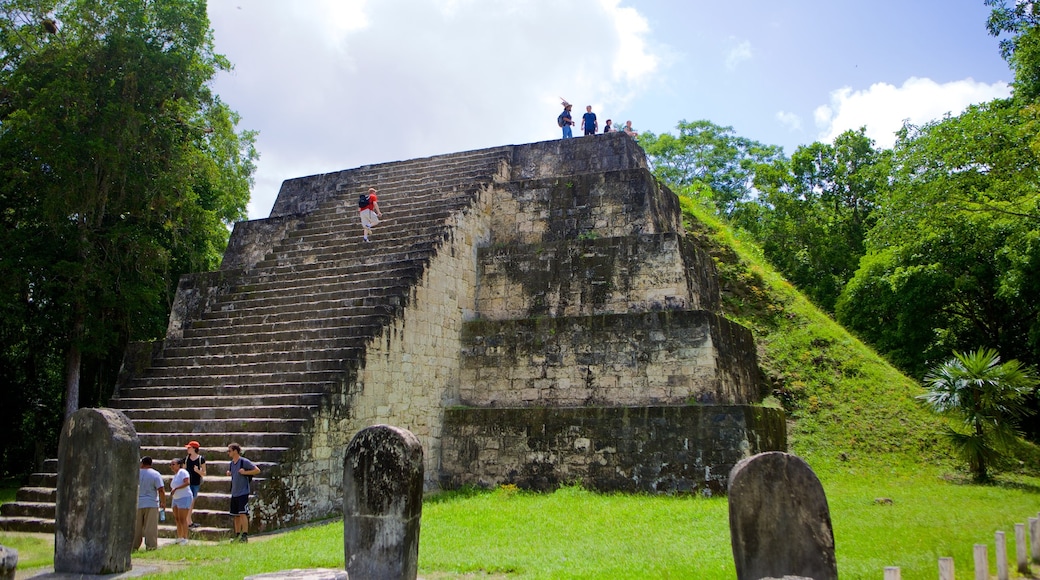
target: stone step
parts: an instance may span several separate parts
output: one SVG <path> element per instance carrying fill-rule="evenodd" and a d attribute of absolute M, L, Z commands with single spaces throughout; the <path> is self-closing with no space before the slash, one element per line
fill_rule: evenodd
<path fill-rule="evenodd" d="M 375 241 L 366 243 L 359 239 L 355 244 L 345 243 L 343 239 L 331 235 L 315 240 L 301 241 L 286 247 L 284 246 L 269 254 L 255 265 L 260 275 L 275 268 L 302 264 L 354 268 L 356 275 L 384 269 L 387 265 L 402 262 L 419 262 L 426 261 L 436 253 L 437 232 L 431 232 L 425 235 L 410 236 L 402 241 L 380 237 L 378 246 L 374 246 Z"/>
<path fill-rule="evenodd" d="M 344 371 L 340 370 L 306 372 L 243 374 L 235 376 L 201 376 L 181 377 L 169 375 L 145 376 L 132 379 L 129 386 L 120 391 L 126 395 L 139 397 L 144 396 L 184 396 L 195 397 L 208 395 L 225 396 L 277 395 L 292 394 L 299 384 L 307 385 L 302 392 L 313 392 L 316 386 L 321 386 L 322 390 L 344 376 Z M 147 390 L 137 391 L 139 387 Z"/>
<path fill-rule="evenodd" d="M 403 261 L 384 267 L 373 268 L 362 266 L 345 267 L 310 264 L 291 266 L 282 266 L 252 276 L 221 300 L 215 302 L 214 309 L 219 309 L 230 296 L 240 296 L 255 292 L 278 292 L 311 294 L 329 286 L 333 292 L 343 289 L 375 289 L 392 285 L 399 286 L 406 280 L 410 282 L 418 279 L 426 268 L 426 264 L 413 261 Z"/>
<path fill-rule="evenodd" d="M 187 417 L 164 410 L 156 417 L 144 417 L 134 420 L 134 427 L 139 432 L 168 433 L 232 433 L 237 432 L 268 433 L 297 432 L 307 420 L 300 418 L 280 418 L 273 420 L 268 417 L 255 417 L 244 411 L 238 416 L 230 418 L 208 418 Z"/>
<path fill-rule="evenodd" d="M 287 357 L 291 352 L 300 355 L 305 353 L 340 352 L 346 349 L 357 349 L 362 347 L 369 341 L 368 337 L 346 335 L 343 329 L 335 336 L 308 339 L 304 338 L 293 339 L 299 336 L 299 332 L 287 332 L 278 340 L 263 340 L 278 335 L 269 332 L 265 337 L 248 336 L 249 342 L 236 342 L 228 335 L 211 339 L 198 339 L 190 341 L 179 340 L 177 346 L 165 344 L 162 353 L 163 358 L 172 359 L 182 359 L 195 357 L 236 355 L 251 353 L 284 353 Z"/>
<path fill-rule="evenodd" d="M 324 283 L 329 277 L 348 282 L 353 279 L 371 280 L 416 279 L 425 270 L 427 259 L 397 259 L 392 260 L 366 262 L 356 259 L 346 259 L 339 262 L 315 263 L 290 263 L 283 265 L 275 265 L 261 266 L 244 280 L 249 283 L 260 284 L 268 282 L 280 282 L 293 279 L 300 286 Z"/>
<path fill-rule="evenodd" d="M 364 351 L 362 347 L 354 346 L 317 350 L 285 350 L 281 348 L 264 349 L 242 352 L 231 352 L 221 353 L 224 347 L 215 347 L 205 348 L 201 354 L 186 356 L 162 356 L 153 361 L 152 368 L 159 372 L 164 368 L 177 369 L 194 369 L 227 366 L 238 367 L 260 365 L 276 365 L 279 369 L 303 364 L 308 371 L 314 368 L 338 368 L 344 359 L 356 359 Z M 325 366 L 313 366 L 329 363 Z"/>
<path fill-rule="evenodd" d="M 257 362 L 240 364 L 232 362 L 221 365 L 219 361 L 201 366 L 153 366 L 145 371 L 145 376 L 166 376 L 172 373 L 179 378 L 194 377 L 236 377 L 240 376 L 282 374 L 290 375 L 298 373 L 317 371 L 335 371 L 345 368 L 345 361 L 354 359 L 348 357 L 343 358 L 295 361 Z"/>
<path fill-rule="evenodd" d="M 53 488 L 56 486 L 57 479 L 56 466 L 53 471 L 45 472 L 38 472 L 30 475 L 28 481 L 28 485 L 32 487 Z"/>
<path fill-rule="evenodd" d="M 277 447 L 288 448 L 292 446 L 299 435 L 297 432 L 237 432 L 219 432 L 219 437 L 228 442 L 236 442 L 246 448 L 252 449 Z M 138 431 L 141 447 L 159 447 L 180 445 L 180 449 L 177 453 L 183 453 L 183 442 L 207 436 L 205 432 L 188 431 L 179 433 L 171 432 L 154 433 L 150 432 L 144 433 Z"/>
<path fill-rule="evenodd" d="M 54 501 L 44 502 L 17 501 L 3 504 L 0 508 L 0 516 L 7 518 L 42 519 L 48 519 L 53 520 L 55 512 L 55 505 Z"/>
<path fill-rule="evenodd" d="M 48 502 L 53 503 L 55 500 L 56 489 L 52 486 L 34 487 L 27 486 L 19 488 L 15 495 L 18 502 Z"/>
<path fill-rule="evenodd" d="M 230 307 L 221 311 L 238 311 L 282 307 L 315 308 L 321 309 L 331 307 L 351 308 L 397 301 L 406 296 L 412 285 L 400 283 L 396 280 L 386 280 L 377 286 L 369 287 L 356 284 L 343 284 L 341 288 L 317 288 L 304 286 L 298 287 L 296 292 L 288 292 L 284 290 L 241 293 L 232 301 L 222 301 L 222 306 Z"/>
<path fill-rule="evenodd" d="M 54 522 L 53 518 L 47 518 L 25 517 L 3 515 L 0 519 L 0 530 L 15 532 L 38 533 L 52 534 L 54 531 Z M 0 515 L 2 515 L 2 510 L 0 510 Z M 11 504 L 3 504 L 5 506 Z"/>
<path fill-rule="evenodd" d="M 267 349 L 280 346 L 288 350 L 321 350 L 335 346 L 363 346 L 369 341 L 369 337 L 357 334 L 358 326 L 339 324 L 331 327 L 277 330 L 266 332 L 252 332 L 245 336 L 237 334 L 215 334 L 189 335 L 179 338 L 168 338 L 164 341 L 163 354 L 172 352 L 172 356 L 186 356 L 199 354 L 202 348 L 233 347 L 232 351 L 239 349 Z M 381 325 L 368 324 L 374 328 Z"/>
<path fill-rule="evenodd" d="M 193 336 L 202 336 L 201 331 L 209 329 L 230 330 L 247 336 L 252 333 L 269 332 L 280 330 L 315 328 L 334 326 L 356 325 L 359 331 L 367 327 L 373 330 L 388 324 L 399 311 L 400 307 L 388 304 L 349 308 L 325 312 L 314 310 L 299 310 L 277 309 L 266 314 L 250 311 L 209 312 L 201 319 L 193 321 L 190 326 Z M 355 335 L 364 336 L 360 331 Z"/>
<path fill-rule="evenodd" d="M 221 413 L 223 409 L 230 413 L 240 406 L 252 407 L 258 409 L 274 409 L 283 408 L 302 409 L 299 413 L 308 413 L 319 406 L 325 394 L 320 392 L 300 392 L 296 393 L 269 395 L 252 395 L 247 397 L 221 396 L 208 395 L 201 398 L 160 396 L 152 397 L 134 397 L 122 395 L 111 399 L 111 405 L 117 405 L 120 410 L 129 416 L 130 412 L 142 409 L 172 409 L 197 408 L 203 413 Z"/>
<path fill-rule="evenodd" d="M 296 317 L 281 316 L 276 319 L 257 317 L 235 320 L 235 325 L 231 326 L 221 319 L 195 320 L 183 333 L 183 340 L 208 339 L 227 336 L 257 336 L 271 333 L 312 331 L 338 329 L 356 336 L 367 336 L 366 331 L 376 331 L 392 321 L 392 313 L 386 311 L 387 307 L 373 307 L 364 312 L 353 311 L 335 315 L 315 317 L 300 316 Z"/>
<path fill-rule="evenodd" d="M 209 474 L 203 484 L 204 487 L 217 482 L 218 487 L 215 491 L 222 489 L 219 485 L 229 485 L 229 479 L 224 476 L 228 462 L 227 445 L 233 442 L 237 442 L 244 446 L 244 455 L 260 467 L 265 472 L 280 463 L 289 447 L 276 447 L 247 446 L 242 442 L 234 439 L 232 434 L 222 434 L 193 433 L 168 436 L 169 442 L 165 446 L 161 443 L 147 445 L 142 442 L 140 455 L 154 457 L 154 464 L 160 466 L 155 469 L 169 476 L 169 459 L 186 456 L 184 445 L 187 441 L 196 440 L 203 444 L 199 451 L 207 460 L 207 465 L 217 467 L 209 467 Z M 56 480 L 51 485 L 56 485 Z"/>
<path fill-rule="evenodd" d="M 223 406 L 209 406 L 203 407 L 195 405 L 193 406 L 176 408 L 164 407 L 154 407 L 122 408 L 121 411 L 137 425 L 138 420 L 175 416 L 180 417 L 191 417 L 195 419 L 229 419 L 235 417 L 250 417 L 256 419 L 308 419 L 317 405 L 304 406 L 299 405 L 242 406 L 231 405 Z M 125 400 L 119 402 L 125 405 Z"/>

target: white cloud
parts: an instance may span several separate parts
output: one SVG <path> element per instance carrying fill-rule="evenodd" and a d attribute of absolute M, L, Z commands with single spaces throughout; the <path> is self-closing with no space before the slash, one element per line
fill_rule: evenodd
<path fill-rule="evenodd" d="M 729 51 L 725 60 L 727 69 L 731 70 L 735 70 L 739 64 L 752 58 L 752 53 L 750 41 L 745 40 L 734 47 Z"/>
<path fill-rule="evenodd" d="M 865 91 L 853 91 L 849 86 L 831 92 L 831 104 L 817 107 L 815 114 L 816 126 L 821 130 L 818 139 L 829 144 L 838 135 L 847 130 L 867 126 L 866 134 L 879 146 L 887 148 L 894 145 L 896 132 L 902 127 L 904 120 L 919 124 L 938 119 L 948 113 L 955 115 L 963 111 L 967 106 L 1009 96 L 1010 88 L 1006 83 L 998 82 L 991 84 L 976 82 L 972 78 L 940 84 L 926 78 L 909 78 L 901 87 L 878 82 Z"/>
<path fill-rule="evenodd" d="M 603 120 L 623 115 L 626 104 L 651 87 L 661 59 L 648 44 L 650 25 L 636 9 L 620 6 L 620 0 L 577 0 L 565 3 L 548 0 L 439 0 L 430 3 L 405 0 L 311 0 L 289 3 L 278 0 L 208 3 L 217 49 L 236 65 L 235 72 L 217 78 L 213 88 L 229 106 L 243 114 L 242 128 L 259 130 L 259 159 L 250 217 L 266 217 L 282 180 L 377 163 L 501 145 L 558 138 L 559 95 L 583 108 L 590 103 Z"/>
<path fill-rule="evenodd" d="M 801 119 L 797 114 L 783 111 L 778 111 L 774 117 L 783 125 L 787 127 L 792 131 L 800 131 L 802 128 Z"/>

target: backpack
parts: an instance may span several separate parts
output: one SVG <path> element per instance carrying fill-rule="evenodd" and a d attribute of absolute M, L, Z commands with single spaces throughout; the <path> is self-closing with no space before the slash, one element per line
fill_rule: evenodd
<path fill-rule="evenodd" d="M 558 117 L 558 126 L 560 127 L 564 127 L 564 122 L 565 124 L 564 117 L 564 113 L 561 113 Z"/>
<path fill-rule="evenodd" d="M 361 194 L 358 201 L 359 209 L 362 209 L 369 205 L 370 201 L 370 196 L 367 194 Z"/>

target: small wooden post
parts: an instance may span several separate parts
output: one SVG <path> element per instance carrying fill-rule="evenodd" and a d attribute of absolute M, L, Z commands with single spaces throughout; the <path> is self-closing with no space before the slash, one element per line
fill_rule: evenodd
<path fill-rule="evenodd" d="M 1040 519 L 1033 517 L 1028 518 L 1032 562 L 1040 564 Z"/>
<path fill-rule="evenodd" d="M 974 544 L 974 551 L 975 573 L 975 580 L 989 580 L 988 567 L 987 545 L 983 544 Z"/>
<path fill-rule="evenodd" d="M 997 565 L 997 572 L 998 580 L 1009 580 L 1009 571 L 1007 555 L 1007 550 L 1005 534 L 1002 530 L 995 533 L 995 553 Z"/>
<path fill-rule="evenodd" d="M 891 566 L 884 568 L 884 580 L 901 580 L 901 571 L 900 567 Z"/>
<path fill-rule="evenodd" d="M 939 568 L 939 580 L 955 580 L 954 562 L 952 557 L 939 558 L 938 564 Z"/>
<path fill-rule="evenodd" d="M 1015 527 L 1016 558 L 1017 562 L 1017 569 L 1020 574 L 1026 574 L 1030 573 L 1027 555 L 1027 548 L 1025 528 L 1025 524 L 1017 523 Z"/>

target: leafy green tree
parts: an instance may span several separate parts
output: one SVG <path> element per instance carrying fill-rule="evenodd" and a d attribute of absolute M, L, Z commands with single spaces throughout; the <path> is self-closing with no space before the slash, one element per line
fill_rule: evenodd
<path fill-rule="evenodd" d="M 1018 437 L 1013 420 L 1025 414 L 1025 398 L 1037 388 L 1038 380 L 1033 371 L 1012 360 L 1002 363 L 998 352 L 988 349 L 981 349 L 963 354 L 954 352 L 954 357 L 933 368 L 926 376 L 924 381 L 927 392 L 919 397 L 931 411 L 959 420 L 958 428 L 949 427 L 947 434 L 956 452 L 966 461 L 975 480 L 980 482 L 988 480 L 990 467 Z"/>
<path fill-rule="evenodd" d="M 847 131 L 836 138 L 833 144 L 816 143 L 798 148 L 789 161 L 780 160 L 769 166 L 758 166 L 754 183 L 758 196 L 738 205 L 731 218 L 735 224 L 750 232 L 761 245 L 767 258 L 793 283 L 824 309 L 833 311 L 837 297 L 858 268 L 860 258 L 865 254 L 865 235 L 874 222 L 873 216 L 879 193 L 887 184 L 889 154 L 876 149 L 863 128 L 857 131 Z"/>
<path fill-rule="evenodd" d="M 893 151 L 891 184 L 876 214 L 877 222 L 868 234 L 868 256 L 836 303 L 836 317 L 913 376 L 922 376 L 945 352 L 966 350 L 986 343 L 1017 359 L 1034 365 L 1040 352 L 1040 221 L 1036 220 L 1038 166 L 1028 144 L 1029 135 L 1022 130 L 1023 120 L 1013 103 L 1005 100 L 972 107 L 963 114 L 918 127 L 906 126 Z"/>
<path fill-rule="evenodd" d="M 177 280 L 182 273 L 215 268 L 227 241 L 230 223 L 244 218 L 255 161 L 254 132 L 236 132 L 238 118 L 207 86 L 217 72 L 231 68 L 226 59 L 215 53 L 204 0 L 0 0 L 0 247 L 0 298 L 4 319 L 0 323 L 0 378 L 18 381 L 27 404 L 47 392 L 54 376 L 64 376 L 65 413 L 78 409 L 83 392 L 89 405 L 106 399 L 127 340 L 161 337 Z"/>
<path fill-rule="evenodd" d="M 683 120 L 677 124 L 678 135 L 643 133 L 639 139 L 651 162 L 655 175 L 678 192 L 710 190 L 713 204 L 724 215 L 731 213 L 739 201 L 747 199 L 752 193 L 755 172 L 760 166 L 767 165 L 783 157 L 782 148 L 763 144 L 737 135 L 731 127 L 722 127 L 705 120 L 690 122 Z"/>

